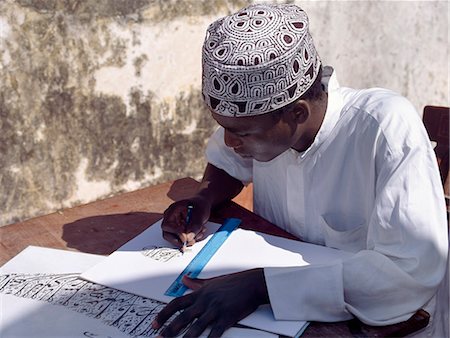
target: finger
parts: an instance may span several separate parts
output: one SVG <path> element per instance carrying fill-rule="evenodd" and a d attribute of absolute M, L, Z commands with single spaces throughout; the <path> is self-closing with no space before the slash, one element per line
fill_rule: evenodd
<path fill-rule="evenodd" d="M 182 283 L 190 289 L 195 290 L 196 290 L 202 287 L 208 280 L 209 279 L 202 279 L 192 278 L 188 277 L 190 276 L 184 275 L 182 279 Z"/>
<path fill-rule="evenodd" d="M 165 210 L 162 224 L 161 226 L 163 230 L 173 232 L 179 232 L 179 230 L 184 230 L 185 221 L 187 213 L 186 208 L 186 203 L 181 202 L 177 202 L 168 207 L 170 208 Z"/>
<path fill-rule="evenodd" d="M 203 331 L 207 328 L 210 323 L 214 321 L 214 319 L 216 316 L 216 312 L 214 311 L 207 311 L 194 322 L 189 328 L 183 337 L 183 338 L 192 337 L 196 337 L 200 336 Z"/>
<path fill-rule="evenodd" d="M 191 246 L 205 238 L 206 228 L 207 227 L 202 226 L 199 233 L 195 234 L 193 233 L 188 234 L 187 239 L 188 237 L 187 244 L 189 246 Z"/>
<path fill-rule="evenodd" d="M 201 226 L 203 227 L 201 228 L 199 234 L 198 232 L 196 236 L 195 237 L 195 241 L 200 241 L 204 239 L 206 231 L 207 230 L 205 226 Z"/>
<path fill-rule="evenodd" d="M 164 231 L 175 233 L 179 233 L 185 231 L 184 228 L 184 224 L 183 222 L 179 222 L 175 219 L 165 219 L 161 225 L 161 229 Z"/>
<path fill-rule="evenodd" d="M 163 228 L 163 238 L 165 239 L 175 246 L 181 249 L 185 242 L 189 245 L 188 236 L 189 235 L 184 232 L 184 228 L 178 227 L 180 228 L 171 227 L 167 226 Z"/>
<path fill-rule="evenodd" d="M 182 211 L 173 213 L 170 219 L 168 218 L 164 219 L 161 225 L 163 232 L 171 233 L 174 235 L 179 237 L 181 243 L 185 242 L 189 245 L 194 245 L 196 236 L 201 232 L 204 232 L 206 229 L 201 223 L 193 222 L 186 224 L 185 216 Z"/>
<path fill-rule="evenodd" d="M 156 317 L 152 323 L 152 328 L 156 329 L 160 328 L 174 313 L 188 307 L 192 305 L 193 301 L 192 293 L 184 296 L 176 298 L 168 304 L 158 313 Z"/>
<path fill-rule="evenodd" d="M 171 243 L 173 245 L 177 247 L 182 247 L 183 243 L 184 242 L 181 242 L 179 237 L 176 235 L 170 232 L 163 231 L 163 238 L 167 241 Z"/>
<path fill-rule="evenodd" d="M 165 230 L 166 231 L 177 232 L 181 230 L 184 230 L 184 221 L 178 216 L 178 212 L 175 211 L 175 213 L 170 215 L 165 215 L 162 223 L 161 224 L 161 229 Z"/>
<path fill-rule="evenodd" d="M 190 232 L 186 234 L 183 234 L 186 236 L 184 237 L 188 245 L 191 246 L 194 244 L 195 244 L 196 240 L 195 242 L 195 238 L 197 235 L 197 233 L 190 231 L 192 232 Z"/>
<path fill-rule="evenodd" d="M 214 325 L 213 325 L 210 332 L 208 336 L 208 338 L 217 337 L 221 337 L 225 331 L 230 327 L 228 326 L 224 326 L 218 323 Z"/>
<path fill-rule="evenodd" d="M 174 337 L 178 335 L 181 331 L 191 323 L 194 322 L 198 315 L 193 308 L 188 308 L 175 317 L 172 321 L 160 334 L 164 337 Z"/>

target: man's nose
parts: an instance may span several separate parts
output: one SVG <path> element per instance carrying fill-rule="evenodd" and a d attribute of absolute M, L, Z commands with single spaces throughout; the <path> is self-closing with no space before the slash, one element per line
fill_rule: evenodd
<path fill-rule="evenodd" d="M 230 132 L 225 129 L 224 134 L 224 141 L 227 147 L 236 148 L 242 145 L 242 140 L 236 135 L 231 132 Z"/>

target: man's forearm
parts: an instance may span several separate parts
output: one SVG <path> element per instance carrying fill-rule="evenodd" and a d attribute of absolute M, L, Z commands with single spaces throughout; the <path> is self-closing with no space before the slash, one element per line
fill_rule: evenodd
<path fill-rule="evenodd" d="M 243 187 L 242 182 L 231 176 L 223 170 L 216 167 L 209 162 L 205 170 L 203 178 L 198 191 L 197 195 L 204 198 L 211 203 L 211 209 L 224 202 L 230 201 L 233 198 L 239 194 Z"/>

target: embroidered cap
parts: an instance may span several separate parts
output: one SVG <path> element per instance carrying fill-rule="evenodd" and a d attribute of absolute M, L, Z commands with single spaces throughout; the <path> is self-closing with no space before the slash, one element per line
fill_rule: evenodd
<path fill-rule="evenodd" d="M 236 13 L 213 22 L 207 30 L 202 52 L 202 65 L 203 69 L 202 86 L 204 100 L 212 111 L 225 116 L 250 116 L 268 113 L 293 102 L 306 92 L 316 79 L 321 63 L 308 28 L 308 18 L 305 12 L 296 5 L 268 4 L 256 4 L 245 8 Z"/>

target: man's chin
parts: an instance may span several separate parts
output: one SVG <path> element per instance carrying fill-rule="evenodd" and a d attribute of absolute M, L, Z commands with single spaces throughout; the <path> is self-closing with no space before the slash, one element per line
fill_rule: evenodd
<path fill-rule="evenodd" d="M 264 156 L 257 156 L 259 155 L 252 156 L 253 159 L 259 162 L 269 162 L 271 161 L 280 155 L 281 154 L 276 154 L 278 155 Z"/>
<path fill-rule="evenodd" d="M 241 157 L 245 159 L 251 159 L 255 160 L 259 162 L 269 162 L 271 161 L 280 155 L 281 154 L 257 154 L 253 155 L 247 154 L 242 154 L 237 152 L 237 154 Z"/>

